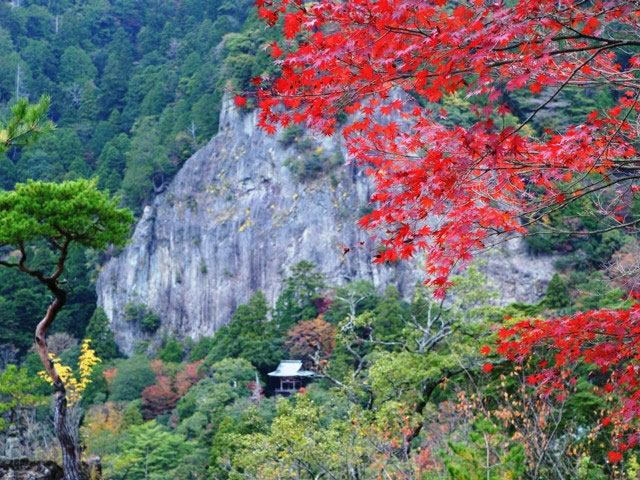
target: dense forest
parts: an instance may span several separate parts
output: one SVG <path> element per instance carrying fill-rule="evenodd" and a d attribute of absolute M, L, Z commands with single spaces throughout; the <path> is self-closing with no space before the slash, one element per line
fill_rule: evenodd
<path fill-rule="evenodd" d="M 226 82 L 233 81 L 240 85 L 248 83 L 250 78 L 270 69 L 269 54 L 260 49 L 270 33 L 254 16 L 247 20 L 251 2 L 181 2 L 179 7 L 164 2 L 45 2 L 0 2 L 0 36 L 3 54 L 0 78 L 0 102 L 5 114 L 19 96 L 37 100 L 43 93 L 52 96 L 50 115 L 57 127 L 54 132 L 28 148 L 8 150 L 1 164 L 1 186 L 8 190 L 16 183 L 31 179 L 54 181 L 96 177 L 100 187 L 120 196 L 124 205 L 139 213 L 145 203 L 162 189 L 185 160 L 216 133 L 221 99 Z M 21 356 L 32 345 L 31 332 L 44 312 L 45 294 L 35 283 L 13 271 L 1 271 L 0 276 L 0 298 L 6 313 L 0 333 L 0 344 L 13 345 Z M 95 308 L 96 297 L 93 282 L 97 265 L 104 259 L 95 253 L 73 250 L 67 265 L 67 277 L 74 286 L 66 311 L 55 329 L 81 339 Z M 39 250 L 37 261 L 46 265 L 48 252 Z"/>
<path fill-rule="evenodd" d="M 564 378 L 568 395 L 542 394 L 534 381 L 536 372 L 559 357 L 550 349 L 535 350 L 515 364 L 492 347 L 505 339 L 503 327 L 530 318 L 553 319 L 601 309 L 630 309 L 634 304 L 640 243 L 634 229 L 611 228 L 598 203 L 585 195 L 559 208 L 548 208 L 523 240 L 529 255 L 553 257 L 556 270 L 539 302 L 502 305 L 499 293 L 483 273 L 482 259 L 449 276 L 445 300 L 434 296 L 433 285 L 416 284 L 414 291 L 404 297 L 393 284 L 381 289 L 362 279 L 330 285 L 313 263 L 302 261 L 287 271 L 284 287 L 274 306 L 257 290 L 213 336 L 194 340 L 166 334 L 158 347 L 142 339 L 128 358 L 119 351 L 104 310 L 96 307 L 95 279 L 101 265 L 119 248 L 89 248 L 80 242 L 65 252 L 64 288 L 68 297 L 49 333 L 48 348 L 67 390 L 69 429 L 83 460 L 99 457 L 105 480 L 221 479 L 578 479 L 639 478 L 640 458 L 632 441 L 621 450 L 608 414 L 620 400 L 603 365 L 576 363 Z M 0 187 L 4 193 L 29 180 L 62 183 L 89 180 L 139 217 L 145 205 L 163 191 L 184 162 L 216 133 L 224 92 L 252 92 L 235 100 L 245 114 L 260 104 L 255 81 L 278 75 L 283 64 L 273 62 L 283 23 L 249 0 L 183 0 L 175 2 L 120 0 L 55 1 L 15 0 L 0 2 L 0 120 L 11 118 L 11 106 L 24 97 L 35 103 L 44 93 L 52 98 L 48 115 L 57 127 L 29 145 L 7 149 L 0 158 Z M 39 280 L 17 268 L 0 268 L 0 439 L 18 438 L 22 454 L 32 459 L 61 461 L 50 400 L 52 388 L 33 346 L 33 333 L 46 311 L 52 295 Z M 613 87 L 569 86 L 553 95 L 504 88 L 503 127 L 522 125 L 526 134 L 537 139 L 587 120 L 593 110 L 611 110 L 621 96 Z M 408 96 L 423 110 L 438 112 L 445 127 L 472 129 L 479 115 L 472 99 L 454 90 L 437 99 L 409 92 Z M 299 359 L 311 377 L 294 395 L 277 395 L 278 381 L 269 375 L 285 359 Z M 41 238 L 29 245 L 30 269 L 46 271 L 58 263 L 56 243 Z M 162 323 L 162 314 L 133 303 L 126 308 L 126 320 L 152 334 Z M 301 183 L 326 175 L 338 164 L 321 164 L 310 160 L 288 166 Z M 303 127 L 284 123 L 276 134 L 284 145 L 300 143 Z M 632 218 L 639 210 L 638 197 L 630 197 L 624 215 Z M 3 245 L 3 262 L 17 251 Z M 346 126 L 346 114 L 341 110 L 335 122 Z M 628 63 L 630 54 L 625 51 L 618 60 Z"/>

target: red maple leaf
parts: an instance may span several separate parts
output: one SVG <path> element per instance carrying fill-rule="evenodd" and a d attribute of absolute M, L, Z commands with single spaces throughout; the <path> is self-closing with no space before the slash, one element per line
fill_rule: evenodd
<path fill-rule="evenodd" d="M 610 463 L 616 463 L 622 460 L 623 457 L 621 453 L 612 451 L 611 451 L 607 453 L 607 457 Z"/>

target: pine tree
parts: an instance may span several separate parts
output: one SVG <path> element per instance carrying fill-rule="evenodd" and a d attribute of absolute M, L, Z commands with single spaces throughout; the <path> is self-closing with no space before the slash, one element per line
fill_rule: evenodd
<path fill-rule="evenodd" d="M 15 190 L 0 192 L 0 245 L 12 247 L 20 253 L 17 259 L 7 258 L 0 261 L 2 267 L 15 269 L 35 279 L 47 289 L 53 298 L 35 331 L 35 348 L 54 387 L 55 396 L 54 411 L 55 431 L 61 446 L 65 480 L 81 480 L 77 455 L 78 449 L 77 441 L 69 430 L 67 420 L 67 403 L 65 382 L 50 359 L 46 336 L 48 330 L 67 301 L 67 292 L 60 284 L 70 248 L 75 245 L 103 250 L 109 244 L 123 245 L 126 241 L 133 218 L 129 211 L 118 208 L 119 201 L 98 190 L 94 181 L 78 180 L 58 184 L 32 181 L 16 185 Z M 34 122 L 40 113 L 46 113 L 47 101 L 34 109 L 25 104 L 14 110 L 14 118 L 0 134 L 10 132 L 5 138 L 10 144 L 11 132 L 25 131 L 22 141 L 29 141 L 37 135 L 31 124 L 11 130 L 16 118 L 33 116 Z M 56 254 L 55 267 L 41 270 L 33 265 L 31 258 L 34 246 L 38 242 L 47 242 Z M 0 138 L 0 145 L 6 142 Z"/>
<path fill-rule="evenodd" d="M 316 271 L 316 267 L 312 262 L 302 261 L 292 267 L 291 273 L 285 282 L 285 286 L 276 303 L 274 314 L 274 320 L 279 331 L 284 332 L 288 331 L 290 327 L 299 322 L 315 318 L 319 315 L 318 307 L 322 299 L 321 294 L 326 286 L 322 274 Z"/>
<path fill-rule="evenodd" d="M 91 318 L 87 327 L 85 336 L 92 340 L 92 345 L 99 357 L 104 360 L 115 358 L 119 356 L 118 347 L 114 340 L 114 333 L 109 328 L 109 321 L 107 316 L 102 308 L 96 308 Z"/>
<path fill-rule="evenodd" d="M 563 279 L 555 272 L 547 287 L 547 291 L 544 300 L 545 305 L 549 308 L 556 309 L 564 308 L 570 306 L 571 302 L 567 289 L 567 286 Z"/>
<path fill-rule="evenodd" d="M 208 365 L 226 358 L 242 358 L 249 361 L 262 372 L 266 373 L 276 366 L 283 355 L 282 340 L 276 330 L 273 322 L 268 320 L 267 315 L 269 310 L 265 296 L 262 292 L 256 292 L 251 298 L 247 304 L 239 306 L 234 313 L 231 323 L 227 326 L 221 328 L 214 337 L 210 351 L 204 362 Z"/>

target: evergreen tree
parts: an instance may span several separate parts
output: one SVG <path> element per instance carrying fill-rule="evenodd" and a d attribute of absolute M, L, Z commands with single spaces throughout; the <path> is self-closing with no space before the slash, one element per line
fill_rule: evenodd
<path fill-rule="evenodd" d="M 168 431 L 154 420 L 149 422 L 129 428 L 125 439 L 119 446 L 118 450 L 121 456 L 114 469 L 115 478 L 125 477 L 131 480 L 143 480 L 151 478 L 166 479 L 172 478 L 171 471 L 178 467 L 182 459 L 194 449 L 193 443 L 188 441 L 181 435 Z"/>
<path fill-rule="evenodd" d="M 229 325 L 219 329 L 213 339 L 211 348 L 205 360 L 205 365 L 210 365 L 226 358 L 243 358 L 252 363 L 256 368 L 265 373 L 276 367 L 278 363 L 284 356 L 283 341 L 276 331 L 274 324 L 267 317 L 269 309 L 264 294 L 257 291 L 246 305 L 241 305 L 237 308 Z"/>
<path fill-rule="evenodd" d="M 564 280 L 555 272 L 547 287 L 547 291 L 544 300 L 545 305 L 549 308 L 556 309 L 564 308 L 570 306 L 571 302 L 567 289 L 567 286 Z"/>
<path fill-rule="evenodd" d="M 213 337 L 203 336 L 197 341 L 189 353 L 189 362 L 195 362 L 204 359 L 207 355 L 211 349 L 214 343 Z"/>
<path fill-rule="evenodd" d="M 109 327 L 108 317 L 102 308 L 96 308 L 88 323 L 86 330 L 85 337 L 92 340 L 92 347 L 96 351 L 96 355 L 103 360 L 113 359 L 119 356 L 118 347 L 114 340 L 114 336 L 113 332 Z"/>
<path fill-rule="evenodd" d="M 130 147 L 130 141 L 126 134 L 120 134 L 106 143 L 102 149 L 97 161 L 97 169 L 96 173 L 99 179 L 99 186 L 113 192 L 119 191 L 122 183 L 123 175 L 126 165 L 126 154 Z M 109 122 L 103 127 L 112 129 L 111 122 Z"/>
<path fill-rule="evenodd" d="M 169 363 L 178 363 L 182 361 L 184 357 L 184 349 L 182 344 L 178 340 L 175 336 L 171 336 L 164 342 L 164 346 L 159 350 L 158 354 L 158 358 L 163 361 Z"/>
<path fill-rule="evenodd" d="M 380 340 L 385 341 L 393 341 L 402 335 L 402 331 L 405 325 L 408 313 L 406 303 L 401 300 L 397 288 L 392 285 L 388 286 L 374 311 L 374 321 L 373 326 L 376 337 Z"/>
<path fill-rule="evenodd" d="M 58 314 L 66 303 L 68 294 L 61 285 L 62 276 L 70 248 L 77 245 L 87 248 L 103 249 L 109 244 L 123 245 L 126 240 L 133 218 L 130 212 L 117 207 L 118 199 L 112 199 L 106 194 L 97 190 L 95 182 L 83 181 L 66 182 L 58 184 L 31 181 L 26 184 L 18 184 L 13 191 L 0 192 L 0 244 L 18 251 L 18 259 L 4 258 L 0 263 L 5 268 L 14 268 L 36 280 L 47 289 L 51 297 L 45 314 L 35 329 L 35 347 L 55 391 L 54 413 L 55 431 L 61 447 L 66 480 L 80 480 L 77 439 L 69 433 L 67 421 L 66 375 L 53 366 L 46 341 L 47 330 L 55 321 Z M 30 258 L 38 241 L 49 245 L 54 253 L 55 263 L 47 269 L 39 270 L 34 267 Z M 6 131 L 11 132 L 11 121 Z"/>
<path fill-rule="evenodd" d="M 97 72 L 97 70 L 93 64 L 90 57 L 81 47 L 73 45 L 66 48 L 60 59 L 60 63 L 58 67 L 58 80 L 62 85 L 68 86 L 72 84 L 83 85 L 89 80 L 93 80 Z"/>
<path fill-rule="evenodd" d="M 314 264 L 306 261 L 301 261 L 292 267 L 290 276 L 286 279 L 284 289 L 277 300 L 273 317 L 279 332 L 287 332 L 291 326 L 301 321 L 313 319 L 319 315 L 319 307 L 322 302 L 322 293 L 326 287 L 322 274 L 318 273 Z"/>

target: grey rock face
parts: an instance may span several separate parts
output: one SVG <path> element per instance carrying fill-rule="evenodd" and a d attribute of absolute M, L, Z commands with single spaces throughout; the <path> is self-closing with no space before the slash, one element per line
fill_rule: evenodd
<path fill-rule="evenodd" d="M 364 175 L 352 166 L 337 167 L 331 175 L 305 183 L 297 182 L 285 164 L 287 159 L 301 154 L 283 146 L 278 135 L 268 136 L 257 128 L 255 115 L 241 115 L 228 100 L 221 115 L 219 134 L 188 160 L 165 191 L 146 207 L 129 244 L 121 254 L 107 263 L 97 281 L 98 301 L 109 317 L 116 340 L 125 353 L 130 353 L 136 341 L 147 337 L 137 327 L 126 322 L 124 313 L 127 303 L 145 304 L 161 316 L 162 324 L 156 339 L 166 331 L 193 338 L 212 334 L 230 318 L 237 305 L 247 301 L 254 291 L 261 289 L 273 304 L 290 267 L 303 259 L 315 263 L 331 284 L 338 284 L 354 278 L 367 278 L 377 285 L 395 284 L 402 294 L 408 295 L 421 277 L 418 265 L 378 266 L 371 262 L 373 244 L 356 223 L 362 207 L 366 206 L 372 188 Z M 503 293 L 501 303 L 536 300 L 542 293 L 553 271 L 550 259 L 533 259 L 526 256 L 516 239 L 494 255 L 487 256 L 486 271 Z M 330 139 L 317 142 L 312 148 L 323 155 L 333 156 L 339 153 L 339 142 Z M 344 245 L 351 249 L 345 256 Z"/>
<path fill-rule="evenodd" d="M 44 462 L 36 461 L 32 461 L 28 459 L 20 459 L 10 460 L 0 459 L 0 478 L 6 480 L 62 480 L 64 475 L 62 468 L 53 462 L 48 461 Z"/>

